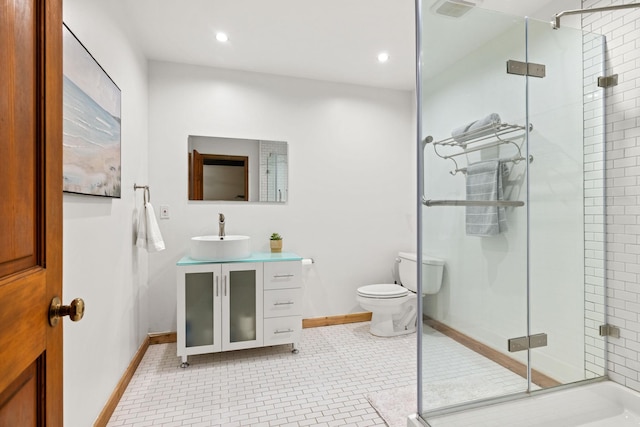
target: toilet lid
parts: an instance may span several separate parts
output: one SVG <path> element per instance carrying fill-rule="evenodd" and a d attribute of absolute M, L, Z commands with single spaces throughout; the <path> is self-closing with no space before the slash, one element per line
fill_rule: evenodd
<path fill-rule="evenodd" d="M 374 298 L 396 298 L 405 296 L 409 293 L 408 289 L 396 284 L 374 284 L 372 285 L 362 286 L 357 289 L 358 295 L 365 297 Z"/>

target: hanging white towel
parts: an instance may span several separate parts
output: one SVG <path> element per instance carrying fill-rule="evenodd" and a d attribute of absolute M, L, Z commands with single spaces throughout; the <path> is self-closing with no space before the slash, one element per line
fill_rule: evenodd
<path fill-rule="evenodd" d="M 165 250 L 165 245 L 159 227 L 157 223 L 152 205 L 147 202 L 141 211 L 138 223 L 137 237 L 136 246 L 140 248 L 147 249 L 148 252 L 155 252 Z"/>

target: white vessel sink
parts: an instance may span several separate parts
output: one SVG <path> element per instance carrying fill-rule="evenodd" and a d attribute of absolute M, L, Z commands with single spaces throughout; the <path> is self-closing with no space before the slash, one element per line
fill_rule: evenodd
<path fill-rule="evenodd" d="M 222 238 L 216 235 L 209 235 L 207 236 L 200 236 L 192 237 L 190 243 L 190 257 L 195 260 L 210 261 L 221 261 L 241 259 L 249 257 L 251 253 L 249 249 L 250 236 L 234 235 L 227 235 Z"/>

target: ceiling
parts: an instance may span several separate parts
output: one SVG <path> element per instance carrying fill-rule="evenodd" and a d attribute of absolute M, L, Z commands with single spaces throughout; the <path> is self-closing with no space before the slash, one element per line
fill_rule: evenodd
<path fill-rule="evenodd" d="M 120 0 L 112 0 L 109 4 L 119 10 L 119 19 L 148 59 L 347 83 L 400 90 L 412 90 L 415 82 L 415 58 L 414 0 Z M 542 19 L 549 20 L 557 11 L 579 7 L 580 0 L 483 0 L 480 6 L 501 10 L 519 16 L 540 14 Z M 390 59 L 383 65 L 377 61 L 377 54 L 382 51 L 389 52 Z M 214 35 L 220 31 L 227 33 L 230 41 L 224 43 L 217 42 Z M 425 14 L 434 0 L 425 0 L 423 8 Z"/>

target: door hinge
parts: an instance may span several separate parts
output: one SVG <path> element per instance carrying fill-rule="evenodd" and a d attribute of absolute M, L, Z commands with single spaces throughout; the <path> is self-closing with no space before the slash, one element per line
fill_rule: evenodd
<path fill-rule="evenodd" d="M 509 339 L 508 342 L 508 352 L 514 352 L 521 351 L 534 348 L 547 346 L 547 334 L 545 333 L 538 334 Z"/>
<path fill-rule="evenodd" d="M 507 60 L 507 73 L 510 74 L 543 78 L 546 76 L 546 66 L 542 64 L 512 60 Z"/>
<path fill-rule="evenodd" d="M 616 338 L 620 338 L 620 328 L 614 326 L 609 324 L 599 325 L 599 335 L 605 337 L 603 336 L 608 336 Z"/>
<path fill-rule="evenodd" d="M 618 83 L 618 74 L 614 74 L 610 76 L 602 76 L 598 77 L 597 83 L 598 87 L 606 88 L 616 86 Z"/>

